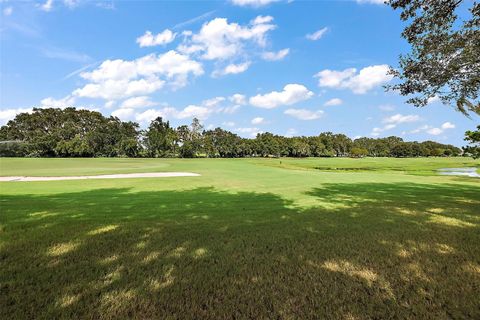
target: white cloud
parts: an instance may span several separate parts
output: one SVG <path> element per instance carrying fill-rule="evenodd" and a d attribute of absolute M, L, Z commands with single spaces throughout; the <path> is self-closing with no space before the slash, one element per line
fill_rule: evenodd
<path fill-rule="evenodd" d="M 158 55 L 152 54 L 133 60 L 107 60 L 94 70 L 90 72 L 83 72 L 79 75 L 90 82 L 83 87 L 75 90 L 72 95 L 76 96 L 90 98 L 101 98 L 107 100 L 116 100 L 134 96 L 150 94 L 163 88 L 166 83 L 174 87 L 181 87 L 186 85 L 189 76 L 198 76 L 204 73 L 202 66 L 199 62 L 192 60 L 187 56 L 172 50 Z"/>
<path fill-rule="evenodd" d="M 138 97 L 133 97 L 126 100 L 121 104 L 120 108 L 125 109 L 131 109 L 148 107 L 157 105 L 158 104 L 149 100 L 151 99 L 147 96 L 136 96 Z"/>
<path fill-rule="evenodd" d="M 329 30 L 328 27 L 323 27 L 325 28 L 320 29 L 315 32 L 311 34 L 307 34 L 306 37 L 308 39 L 314 41 L 321 39 L 328 30 Z"/>
<path fill-rule="evenodd" d="M 245 47 L 249 45 L 256 45 L 262 47 L 266 46 L 266 41 L 267 33 L 277 27 L 270 23 L 273 19 L 271 16 L 259 16 L 251 21 L 249 25 L 242 26 L 237 23 L 229 23 L 226 18 L 216 18 L 204 24 L 198 33 L 186 34 L 184 43 L 178 47 L 178 50 L 187 54 L 199 54 L 202 59 L 209 60 L 223 60 L 241 56 L 245 53 Z"/>
<path fill-rule="evenodd" d="M 149 123 L 157 117 L 168 118 L 170 117 L 177 112 L 174 108 L 168 107 L 157 110 L 155 109 L 149 109 L 140 113 L 135 114 L 135 120 L 140 123 L 147 124 Z"/>
<path fill-rule="evenodd" d="M 110 116 L 117 117 L 122 120 L 131 120 L 135 112 L 135 110 L 131 108 L 121 108 L 123 109 L 118 109 L 112 112 Z"/>
<path fill-rule="evenodd" d="M 69 95 L 61 99 L 57 99 L 50 97 L 45 98 L 41 100 L 41 107 L 46 108 L 52 107 L 53 108 L 60 108 L 73 107 L 76 101 L 76 98 L 72 96 Z"/>
<path fill-rule="evenodd" d="M 24 113 L 30 113 L 32 112 L 32 108 L 9 108 L 11 109 L 6 109 L 0 110 L 0 124 L 2 125 L 6 123 L 10 120 L 14 119 L 17 114 Z"/>
<path fill-rule="evenodd" d="M 230 0 L 232 4 L 239 6 L 248 6 L 257 8 L 260 7 L 265 6 L 272 3 L 280 1 L 278 0 Z"/>
<path fill-rule="evenodd" d="M 385 105 L 380 105 L 379 108 L 382 112 L 383 111 L 387 112 L 395 110 L 395 106 L 391 105 L 387 105 L 389 104 Z"/>
<path fill-rule="evenodd" d="M 235 122 L 229 121 L 225 122 L 223 122 L 222 125 L 224 126 L 231 127 L 235 126 Z"/>
<path fill-rule="evenodd" d="M 9 7 L 5 7 L 3 10 L 3 15 L 5 16 L 9 16 L 13 13 L 13 9 L 10 5 Z"/>
<path fill-rule="evenodd" d="M 289 54 L 290 50 L 291 49 L 287 48 L 285 49 L 280 50 L 277 52 L 265 52 L 262 54 L 262 58 L 265 60 L 270 61 L 278 61 L 283 59 Z"/>
<path fill-rule="evenodd" d="M 177 34 L 168 29 L 165 29 L 165 30 L 155 35 L 150 31 L 146 31 L 145 34 L 137 38 L 136 41 L 139 45 L 141 47 L 149 47 L 153 46 L 164 45 L 170 43 L 175 39 L 176 35 Z"/>
<path fill-rule="evenodd" d="M 438 96 L 434 96 L 432 97 L 427 99 L 427 104 L 433 104 L 440 101 L 440 98 Z"/>
<path fill-rule="evenodd" d="M 396 127 L 397 125 L 392 123 L 390 124 L 388 124 L 383 127 L 377 127 L 373 128 L 371 135 L 374 136 L 379 136 L 381 132 L 387 131 L 392 129 Z"/>
<path fill-rule="evenodd" d="M 353 68 L 349 68 L 342 71 L 326 70 L 321 71 L 314 76 L 319 78 L 318 86 L 322 87 L 348 89 L 352 90 L 355 94 L 363 94 L 375 87 L 382 85 L 390 81 L 394 77 L 387 73 L 389 69 L 388 65 L 372 65 L 374 66 L 369 66 L 362 69 L 357 73 L 357 69 Z"/>
<path fill-rule="evenodd" d="M 298 132 L 297 130 L 293 128 L 289 128 L 286 133 L 285 136 L 288 137 L 294 137 Z"/>
<path fill-rule="evenodd" d="M 108 80 L 97 83 L 90 83 L 81 88 L 74 90 L 73 95 L 80 97 L 91 98 L 99 98 L 107 100 L 116 100 L 130 97 L 132 96 L 149 94 L 159 90 L 165 85 L 165 81 L 161 80 L 156 77 L 151 77 L 150 79 L 128 80 Z"/>
<path fill-rule="evenodd" d="M 300 120 L 315 120 L 321 118 L 324 112 L 321 110 L 313 111 L 305 109 L 288 109 L 283 112 L 287 115 L 291 116 Z"/>
<path fill-rule="evenodd" d="M 394 115 L 383 119 L 384 124 L 385 123 L 389 123 L 396 124 L 404 123 L 415 122 L 420 120 L 420 117 L 417 115 L 408 115 L 396 114 Z"/>
<path fill-rule="evenodd" d="M 213 110 L 206 107 L 193 105 L 190 105 L 186 107 L 181 111 L 175 114 L 174 116 L 179 119 L 191 118 L 195 117 L 201 120 L 203 120 L 207 119 L 209 115 Z"/>
<path fill-rule="evenodd" d="M 429 128 L 431 129 L 427 129 L 426 132 L 431 135 L 439 135 L 444 132 L 443 131 L 443 130 L 439 128 Z"/>
<path fill-rule="evenodd" d="M 269 109 L 284 105 L 291 105 L 311 98 L 314 94 L 310 91 L 304 86 L 299 84 L 287 84 L 281 92 L 275 91 L 262 95 L 258 95 L 254 96 L 249 99 L 250 104 L 256 107 L 265 108 Z"/>
<path fill-rule="evenodd" d="M 256 117 L 251 120 L 251 124 L 256 125 L 264 124 L 265 123 L 265 119 L 261 117 Z"/>
<path fill-rule="evenodd" d="M 237 74 L 245 72 L 249 67 L 251 63 L 252 62 L 248 61 L 240 64 L 231 64 L 227 65 L 224 69 L 220 70 L 217 70 L 212 73 L 212 76 L 216 77 L 231 74 Z"/>
<path fill-rule="evenodd" d="M 451 129 L 455 129 L 455 125 L 449 122 L 445 122 L 439 127 L 434 127 L 430 125 L 424 125 L 413 130 L 404 133 L 412 134 L 416 134 L 424 132 L 428 134 L 436 136 L 441 134 L 445 132 L 445 130 Z"/>
<path fill-rule="evenodd" d="M 234 131 L 244 136 L 246 135 L 251 137 L 255 137 L 258 133 L 262 133 L 263 131 L 262 132 L 259 128 L 253 127 L 242 127 L 234 129 Z"/>
<path fill-rule="evenodd" d="M 334 98 L 332 99 L 331 99 L 324 103 L 324 106 L 335 106 L 340 105 L 344 102 L 340 99 L 338 98 Z"/>
<path fill-rule="evenodd" d="M 236 112 L 242 106 L 240 105 L 232 105 L 234 106 L 229 106 L 220 108 L 218 111 L 226 114 L 232 114 Z"/>
<path fill-rule="evenodd" d="M 106 103 L 105 101 L 104 108 L 110 108 L 114 107 L 116 103 L 114 102 L 116 101 L 107 101 Z"/>
<path fill-rule="evenodd" d="M 229 97 L 229 100 L 234 103 L 240 105 L 245 105 L 247 104 L 247 100 L 245 95 L 240 94 L 236 93 L 238 94 L 233 94 L 233 95 Z"/>
<path fill-rule="evenodd" d="M 53 0 L 47 0 L 44 4 L 40 5 L 39 6 L 40 9 L 46 12 L 48 12 L 52 10 L 53 8 Z"/>
<path fill-rule="evenodd" d="M 455 127 L 455 125 L 449 122 L 446 122 L 442 124 L 441 127 L 443 129 L 454 129 Z"/>
<path fill-rule="evenodd" d="M 222 102 L 226 100 L 224 97 L 218 96 L 220 97 L 215 97 L 210 99 L 204 100 L 202 103 L 203 106 L 210 108 L 218 107 Z"/>
<path fill-rule="evenodd" d="M 384 118 L 382 122 L 386 124 L 382 127 L 377 127 L 373 128 L 371 135 L 374 136 L 379 136 L 382 132 L 390 130 L 396 128 L 399 124 L 406 123 L 411 123 L 416 122 L 420 120 L 420 117 L 416 115 L 408 115 L 396 114 L 389 117 Z M 427 129 L 429 127 L 425 127 L 423 130 Z"/>

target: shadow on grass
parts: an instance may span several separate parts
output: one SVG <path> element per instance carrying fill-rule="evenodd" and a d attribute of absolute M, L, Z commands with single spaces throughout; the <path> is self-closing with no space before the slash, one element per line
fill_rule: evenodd
<path fill-rule="evenodd" d="M 407 184 L 330 184 L 309 191 L 308 195 L 328 204 L 328 208 L 293 208 L 293 203 L 274 194 L 245 192 L 229 193 L 207 188 L 179 191 L 132 192 L 128 189 L 108 189 L 44 196 L 27 195 L 3 196 L 0 203 L 2 208 L 0 254 L 0 318 L 299 318 L 480 318 L 480 228 L 480 192 L 466 186 Z"/>

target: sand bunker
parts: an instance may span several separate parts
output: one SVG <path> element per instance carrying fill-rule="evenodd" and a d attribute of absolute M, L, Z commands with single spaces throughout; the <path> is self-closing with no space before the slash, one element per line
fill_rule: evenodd
<path fill-rule="evenodd" d="M 175 177 L 191 177 L 200 176 L 200 174 L 185 172 L 159 172 L 155 173 L 142 173 L 120 174 L 99 175 L 81 176 L 72 176 L 38 177 L 16 176 L 0 177 L 0 181 L 49 181 L 72 180 L 101 179 L 113 179 L 136 178 L 152 178 Z"/>

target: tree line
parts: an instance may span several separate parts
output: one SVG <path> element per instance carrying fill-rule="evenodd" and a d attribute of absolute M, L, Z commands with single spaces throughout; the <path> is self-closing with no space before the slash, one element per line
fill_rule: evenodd
<path fill-rule="evenodd" d="M 121 120 L 115 117 L 105 117 L 101 113 L 87 110 L 49 108 L 45 109 L 34 109 L 32 113 L 21 113 L 0 128 L 0 156 L 33 157 L 182 157 L 186 158 L 199 157 L 219 157 L 223 158 L 258 157 L 395 157 L 458 156 L 463 151 L 455 146 L 432 141 L 416 142 L 405 142 L 401 137 L 371 138 L 364 137 L 353 140 L 346 135 L 323 132 L 316 136 L 286 137 L 269 133 L 260 133 L 253 139 L 243 138 L 232 132 L 219 128 L 205 130 L 199 120 L 195 118 L 190 125 L 182 125 L 176 128 L 172 127 L 169 122 L 159 117 L 153 120 L 146 130 L 141 130 L 138 123 Z"/>

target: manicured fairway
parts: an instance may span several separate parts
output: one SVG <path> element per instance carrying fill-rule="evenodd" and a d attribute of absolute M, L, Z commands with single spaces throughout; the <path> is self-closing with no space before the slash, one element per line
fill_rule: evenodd
<path fill-rule="evenodd" d="M 480 179 L 437 175 L 435 169 L 449 167 L 480 167 L 479 161 L 463 158 L 449 159 L 59 159 L 0 159 L 0 176 L 59 176 L 172 171 L 200 173 L 201 177 L 180 177 L 156 179 L 82 180 L 37 182 L 0 182 L 0 319 L 127 319 L 193 319 L 319 319 L 410 318 L 421 319 L 480 319 Z"/>

